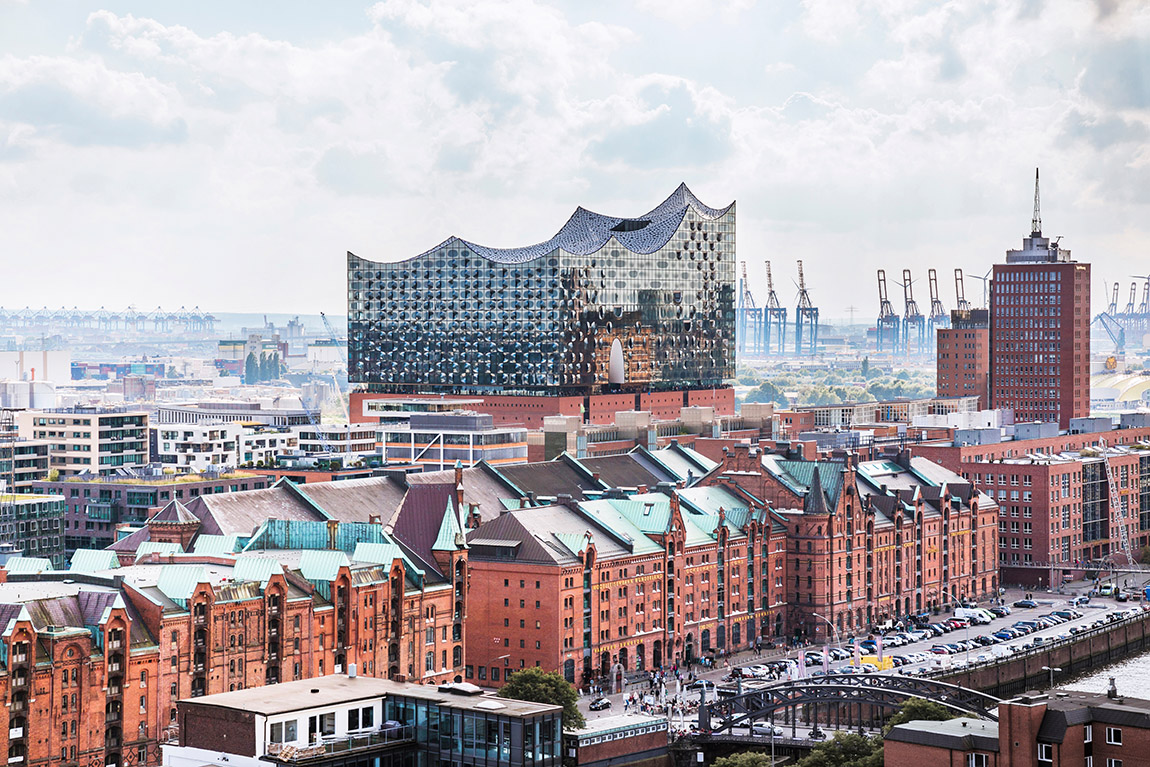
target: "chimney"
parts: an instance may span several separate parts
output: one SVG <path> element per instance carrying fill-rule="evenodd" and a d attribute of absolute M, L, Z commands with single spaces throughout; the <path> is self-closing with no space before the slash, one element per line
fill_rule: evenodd
<path fill-rule="evenodd" d="M 1109 686 L 1107 692 L 1107 697 L 1110 699 L 1115 699 L 1118 697 L 1118 693 L 1116 685 L 1115 677 L 1109 677 Z"/>

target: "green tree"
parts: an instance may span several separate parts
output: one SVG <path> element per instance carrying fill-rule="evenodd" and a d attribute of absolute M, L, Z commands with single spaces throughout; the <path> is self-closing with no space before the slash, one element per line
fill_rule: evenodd
<path fill-rule="evenodd" d="M 271 380 L 271 376 L 270 359 L 266 353 L 261 352 L 259 363 L 259 381 L 266 381 Z"/>
<path fill-rule="evenodd" d="M 773 402 L 785 406 L 787 403 L 782 391 L 778 387 L 774 381 L 764 381 L 755 389 L 748 393 L 745 401 L 750 402 Z"/>
<path fill-rule="evenodd" d="M 870 365 L 869 360 L 869 356 L 864 356 L 864 359 L 861 364 L 861 372 L 864 379 L 868 376 Z"/>
<path fill-rule="evenodd" d="M 713 762 L 713 767 L 771 767 L 771 759 L 769 754 L 755 751 L 746 751 L 718 758 Z"/>
<path fill-rule="evenodd" d="M 882 739 L 877 736 L 871 737 L 854 733 L 837 732 L 833 738 L 814 747 L 808 755 L 797 762 L 797 767 L 882 767 L 883 761 Z"/>
<path fill-rule="evenodd" d="M 256 384 L 259 380 L 259 374 L 260 372 L 259 363 L 252 351 L 246 358 L 245 363 L 244 384 Z"/>
<path fill-rule="evenodd" d="M 570 730 L 582 728 L 586 721 L 577 706 L 578 696 L 574 687 L 557 672 L 544 672 L 540 667 L 530 667 L 516 672 L 498 692 L 498 696 L 521 700 L 563 706 L 562 718 L 564 728 Z"/>

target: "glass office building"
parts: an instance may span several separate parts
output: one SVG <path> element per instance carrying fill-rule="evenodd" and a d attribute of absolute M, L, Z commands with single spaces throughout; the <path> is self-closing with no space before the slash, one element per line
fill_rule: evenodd
<path fill-rule="evenodd" d="M 734 377 L 735 204 L 717 210 L 704 205 L 683 185 L 648 214 L 634 218 L 614 218 L 579 208 L 556 235 L 546 242 L 515 249 L 488 248 L 454 237 L 418 256 L 394 263 L 371 262 L 348 252 L 349 377 L 369 392 L 425 392 L 463 394 L 596 394 L 614 391 L 651 391 L 720 386 Z"/>

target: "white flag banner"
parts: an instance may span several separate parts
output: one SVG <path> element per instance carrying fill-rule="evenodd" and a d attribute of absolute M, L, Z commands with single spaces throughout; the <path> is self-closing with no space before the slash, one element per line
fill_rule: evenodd
<path fill-rule="evenodd" d="M 860 643 L 856 640 L 854 644 L 854 665 L 861 667 L 861 658 Z"/>
<path fill-rule="evenodd" d="M 878 660 L 881 665 L 883 661 L 883 654 L 884 650 L 883 645 L 883 639 L 880 635 L 876 638 L 877 654 Z"/>

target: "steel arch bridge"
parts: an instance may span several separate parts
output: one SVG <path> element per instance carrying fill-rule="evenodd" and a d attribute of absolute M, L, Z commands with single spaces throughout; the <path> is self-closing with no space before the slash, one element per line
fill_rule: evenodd
<path fill-rule="evenodd" d="M 701 730 L 715 734 L 731 733 L 732 728 L 747 726 L 758 720 L 767 719 L 780 710 L 806 706 L 850 707 L 869 706 L 895 710 L 908 700 L 918 698 L 935 702 L 961 714 L 970 714 L 982 719 L 997 720 L 996 708 L 1001 701 L 997 698 L 974 690 L 936 681 L 898 675 L 876 674 L 850 675 L 830 675 L 781 683 L 748 691 L 699 707 L 699 725 Z"/>

